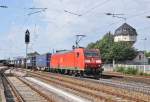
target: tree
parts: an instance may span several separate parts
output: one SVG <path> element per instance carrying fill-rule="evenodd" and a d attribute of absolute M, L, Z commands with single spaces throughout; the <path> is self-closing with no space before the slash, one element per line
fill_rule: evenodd
<path fill-rule="evenodd" d="M 145 52 L 146 57 L 150 57 L 150 52 Z"/>
<path fill-rule="evenodd" d="M 104 61 L 107 62 L 111 61 L 112 58 L 109 57 L 111 57 L 109 53 L 110 53 L 110 49 L 113 43 L 113 36 L 110 32 L 106 34 L 105 34 L 102 39 L 97 41 L 94 43 L 92 43 L 88 44 L 87 48 L 91 49 L 95 48 L 100 50 L 101 56 Z"/>
<path fill-rule="evenodd" d="M 111 46 L 110 52 L 111 58 L 115 59 L 115 60 L 120 62 L 121 61 L 131 60 L 135 58 L 137 54 L 137 51 L 129 44 L 125 42 L 115 42 L 114 41 L 113 46 Z"/>
<path fill-rule="evenodd" d="M 90 48 L 94 48 L 95 47 L 95 43 L 92 43 L 88 44 L 87 48 L 90 49 Z"/>
<path fill-rule="evenodd" d="M 114 42 L 113 33 L 112 35 L 109 31 L 109 33 L 105 34 L 102 39 L 97 41 L 94 43 L 92 43 L 88 44 L 87 48 L 91 48 L 89 49 L 95 48 L 99 49 L 101 54 L 102 60 L 106 63 L 112 63 L 112 60 L 115 59 L 116 61 L 120 61 L 131 60 L 134 58 L 135 58 L 135 57 L 137 53 L 136 53 L 137 51 L 132 47 L 130 43 L 122 42 Z"/>

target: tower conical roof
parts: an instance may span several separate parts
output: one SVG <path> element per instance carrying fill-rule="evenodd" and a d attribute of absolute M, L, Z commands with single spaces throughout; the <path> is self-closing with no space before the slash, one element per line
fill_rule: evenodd
<path fill-rule="evenodd" d="M 137 33 L 135 29 L 128 24 L 126 23 L 124 23 L 124 24 L 120 26 L 120 27 L 115 30 L 115 32 L 114 36 L 123 35 L 137 36 Z"/>

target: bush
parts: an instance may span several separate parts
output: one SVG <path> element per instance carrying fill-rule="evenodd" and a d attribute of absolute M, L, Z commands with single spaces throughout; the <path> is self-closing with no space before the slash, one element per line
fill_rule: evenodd
<path fill-rule="evenodd" d="M 150 74 L 141 72 L 140 71 L 139 75 L 144 76 L 150 76 Z"/>
<path fill-rule="evenodd" d="M 125 68 L 127 67 L 117 67 L 117 69 L 116 67 L 114 71 L 119 72 L 126 74 L 137 75 L 146 76 L 150 76 L 150 74 L 149 74 L 142 72 L 141 72 L 137 69 L 131 67 Z"/>
<path fill-rule="evenodd" d="M 132 68 L 128 68 L 125 70 L 125 74 L 128 74 L 137 75 L 139 71 L 137 70 L 139 69 Z"/>
<path fill-rule="evenodd" d="M 143 72 L 139 72 L 139 75 L 143 76 L 145 74 Z"/>
<path fill-rule="evenodd" d="M 125 69 L 124 67 L 117 67 L 115 70 L 115 71 L 124 73 Z"/>
<path fill-rule="evenodd" d="M 117 66 L 116 71 L 119 72 L 126 74 L 130 74 L 135 75 L 139 73 L 138 69 L 130 68 L 132 67 L 127 68 L 123 67 L 118 67 Z"/>

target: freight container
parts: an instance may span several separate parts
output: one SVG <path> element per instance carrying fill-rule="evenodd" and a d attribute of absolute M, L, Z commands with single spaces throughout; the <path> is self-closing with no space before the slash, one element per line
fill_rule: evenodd
<path fill-rule="evenodd" d="M 32 53 L 27 54 L 27 67 L 30 68 L 36 68 L 36 56 L 40 55 L 36 52 Z"/>
<path fill-rule="evenodd" d="M 40 69 L 41 70 L 42 69 L 43 70 L 51 68 L 50 67 L 50 63 L 49 65 L 51 58 L 51 53 L 45 53 L 47 54 L 37 55 L 36 58 L 36 68 Z"/>
<path fill-rule="evenodd" d="M 36 66 L 36 56 L 32 57 L 34 56 L 27 58 L 27 67 L 30 68 L 35 68 Z"/>

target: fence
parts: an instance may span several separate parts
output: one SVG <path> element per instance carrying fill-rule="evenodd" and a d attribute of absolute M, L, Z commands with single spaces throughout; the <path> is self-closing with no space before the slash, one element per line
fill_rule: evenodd
<path fill-rule="evenodd" d="M 141 72 L 148 73 L 150 73 L 150 65 L 134 65 L 120 64 L 115 64 L 115 66 L 114 68 L 112 64 L 108 64 L 103 66 L 104 67 L 104 71 L 114 71 L 112 70 L 118 67 L 131 68 L 137 69 Z"/>
<path fill-rule="evenodd" d="M 113 71 L 113 64 L 105 64 L 103 65 L 104 71 Z"/>

